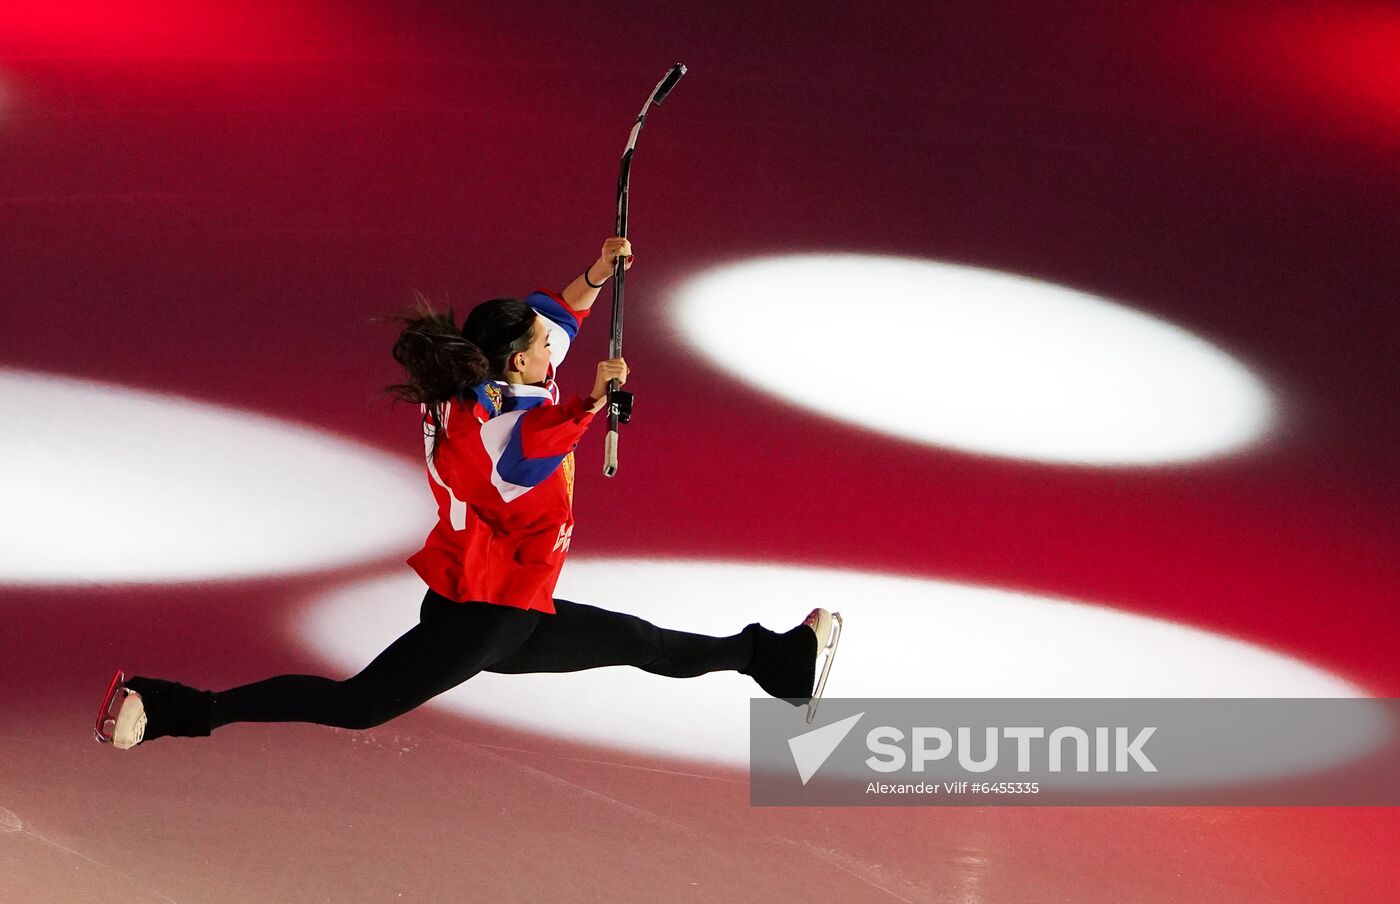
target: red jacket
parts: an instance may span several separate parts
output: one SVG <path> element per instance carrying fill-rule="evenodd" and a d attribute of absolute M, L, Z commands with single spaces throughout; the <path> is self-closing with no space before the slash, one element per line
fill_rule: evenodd
<path fill-rule="evenodd" d="M 593 418 L 587 402 L 577 395 L 561 403 L 552 377 L 588 311 L 575 312 L 557 296 L 538 291 L 524 300 L 550 322 L 551 369 L 544 386 L 488 382 L 469 388 L 445 409 L 444 423 L 438 426 L 425 411 L 426 448 L 432 449 L 432 433 L 440 433 L 436 453 L 427 463 L 429 483 L 438 505 L 439 517 L 423 548 L 407 562 L 434 591 L 452 600 L 484 602 L 554 613 L 553 594 L 572 536 L 573 452 Z"/>

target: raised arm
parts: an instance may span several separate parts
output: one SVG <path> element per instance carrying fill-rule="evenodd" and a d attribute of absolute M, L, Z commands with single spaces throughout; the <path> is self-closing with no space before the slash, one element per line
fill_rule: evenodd
<path fill-rule="evenodd" d="M 596 300 L 600 289 L 613 274 L 615 260 L 619 255 L 625 258 L 624 268 L 630 270 L 634 257 L 631 244 L 628 239 L 620 237 L 610 237 L 603 245 L 599 258 L 588 269 L 565 288 L 562 298 L 569 307 L 576 312 L 589 310 Z"/>

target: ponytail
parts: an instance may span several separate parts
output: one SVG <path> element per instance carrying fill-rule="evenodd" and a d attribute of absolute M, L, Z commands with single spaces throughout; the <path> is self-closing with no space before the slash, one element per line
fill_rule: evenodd
<path fill-rule="evenodd" d="M 393 358 L 405 369 L 406 382 L 385 387 L 385 391 L 396 399 L 425 406 L 436 426 L 445 422 L 444 410 L 451 401 L 485 380 L 502 378 L 510 354 L 530 348 L 536 313 L 518 299 L 506 298 L 487 301 L 474 308 L 461 331 L 457 328 L 452 310 L 438 311 L 420 294 L 413 309 L 388 319 L 403 328 L 392 349 Z M 432 435 L 431 457 L 436 451 L 440 434 L 425 423 L 425 435 Z"/>

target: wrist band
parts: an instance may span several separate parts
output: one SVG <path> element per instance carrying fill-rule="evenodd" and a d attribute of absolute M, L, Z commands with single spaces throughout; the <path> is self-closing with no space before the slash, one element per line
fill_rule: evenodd
<path fill-rule="evenodd" d="M 592 283 L 589 278 L 590 267 L 584 271 L 583 278 L 586 284 L 591 288 L 600 289 L 606 282 L 606 278 L 604 283 L 596 284 Z"/>

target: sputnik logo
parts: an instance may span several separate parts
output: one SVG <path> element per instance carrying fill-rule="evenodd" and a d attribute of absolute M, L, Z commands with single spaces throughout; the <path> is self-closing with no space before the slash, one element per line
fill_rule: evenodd
<path fill-rule="evenodd" d="M 789 739 L 788 744 L 804 787 L 865 714 L 862 712 L 852 716 Z"/>

